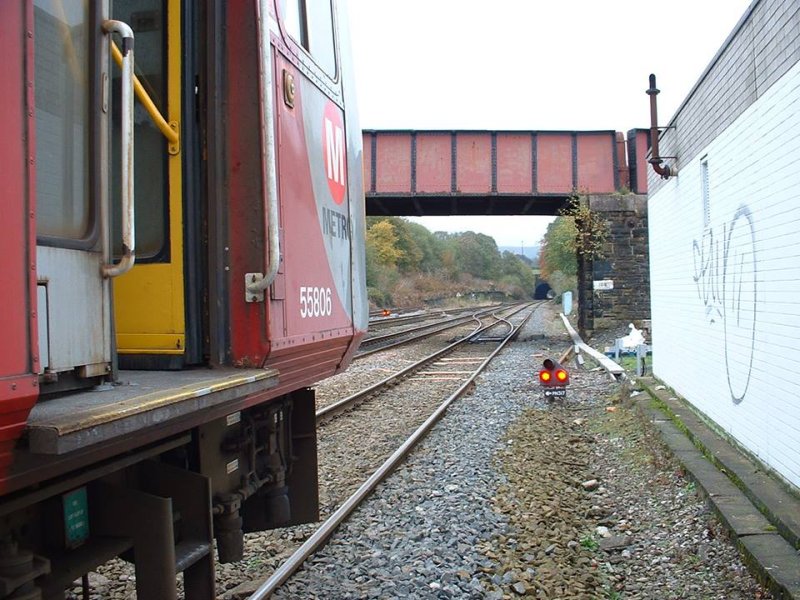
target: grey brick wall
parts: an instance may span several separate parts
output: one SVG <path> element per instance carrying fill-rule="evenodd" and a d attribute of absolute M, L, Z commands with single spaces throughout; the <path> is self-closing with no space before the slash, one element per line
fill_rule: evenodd
<path fill-rule="evenodd" d="M 800 0 L 755 0 L 749 8 L 676 113 L 667 125 L 676 127 L 661 134 L 659 151 L 664 156 L 677 156 L 677 162 L 669 159 L 668 164 L 676 164 L 680 175 L 681 165 L 695 159 L 703 149 L 752 104 L 800 59 Z M 649 193 L 654 195 L 664 183 L 650 168 L 648 177 Z"/>

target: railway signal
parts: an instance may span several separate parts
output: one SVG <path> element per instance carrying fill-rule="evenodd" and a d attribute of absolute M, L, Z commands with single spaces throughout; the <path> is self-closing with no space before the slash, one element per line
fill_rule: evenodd
<path fill-rule="evenodd" d="M 543 365 L 539 372 L 539 380 L 544 390 L 545 397 L 566 397 L 566 387 L 569 383 L 569 373 L 559 362 L 551 358 L 548 358 L 543 361 Z"/>

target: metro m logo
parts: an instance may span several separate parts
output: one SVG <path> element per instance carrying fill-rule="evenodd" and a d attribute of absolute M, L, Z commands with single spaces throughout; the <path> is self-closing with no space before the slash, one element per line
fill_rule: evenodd
<path fill-rule="evenodd" d="M 346 189 L 346 143 L 341 112 L 333 102 L 328 102 L 323 118 L 323 154 L 329 188 L 333 199 L 336 204 L 341 204 L 344 200 Z"/>
<path fill-rule="evenodd" d="M 342 185 L 344 184 L 344 150 L 343 141 L 344 137 L 342 128 L 334 125 L 327 117 L 324 121 L 325 125 L 327 169 L 327 176 L 329 180 L 336 182 Z"/>

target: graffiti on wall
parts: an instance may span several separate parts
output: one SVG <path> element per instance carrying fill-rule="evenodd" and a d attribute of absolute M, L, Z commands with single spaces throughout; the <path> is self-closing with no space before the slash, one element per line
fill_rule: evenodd
<path fill-rule="evenodd" d="M 731 220 L 718 227 L 709 226 L 704 229 L 701 239 L 693 241 L 694 279 L 699 297 L 705 308 L 706 317 L 710 325 L 720 324 L 723 329 L 725 364 L 728 385 L 732 401 L 738 405 L 746 396 L 751 377 L 754 353 L 757 310 L 757 272 L 754 219 L 748 206 L 742 205 L 737 210 Z"/>

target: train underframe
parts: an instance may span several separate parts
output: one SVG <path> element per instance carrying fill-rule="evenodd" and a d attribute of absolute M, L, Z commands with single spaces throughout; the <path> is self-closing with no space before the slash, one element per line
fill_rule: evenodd
<path fill-rule="evenodd" d="M 81 467 L 64 469 L 62 474 L 4 496 L 0 509 L 0 598 L 19 600 L 60 600 L 77 579 L 117 556 L 135 565 L 137 598 L 168 599 L 177 597 L 176 574 L 182 574 L 184 595 L 188 599 L 215 598 L 215 547 L 219 562 L 239 561 L 244 555 L 244 533 L 318 520 L 317 463 L 314 390 L 305 388 L 214 419 L 143 445 L 135 445 L 129 435 L 125 450 Z M 77 462 L 68 455 L 52 457 L 58 462 Z"/>

